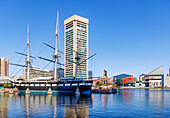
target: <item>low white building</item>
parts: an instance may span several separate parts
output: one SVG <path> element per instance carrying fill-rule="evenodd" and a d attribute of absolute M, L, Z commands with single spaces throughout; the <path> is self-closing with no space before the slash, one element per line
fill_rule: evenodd
<path fill-rule="evenodd" d="M 146 87 L 165 87 L 164 84 L 164 65 L 163 65 L 158 68 L 154 70 L 147 74 L 145 74 L 141 76 L 141 80 L 144 80 L 145 86 Z"/>
<path fill-rule="evenodd" d="M 170 87 L 170 76 L 168 75 L 169 76 L 165 76 L 164 79 L 164 87 Z"/>

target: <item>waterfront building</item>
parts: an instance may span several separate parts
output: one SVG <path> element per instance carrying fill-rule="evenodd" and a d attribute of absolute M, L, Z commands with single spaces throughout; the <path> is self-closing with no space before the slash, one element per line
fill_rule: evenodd
<path fill-rule="evenodd" d="M 1 57 L 0 60 L 0 76 L 7 76 L 8 78 L 9 70 L 9 62 L 8 58 Z"/>
<path fill-rule="evenodd" d="M 6 76 L 0 76 L 0 87 L 4 85 L 2 84 L 9 83 L 11 82 L 8 81 L 10 78 Z"/>
<path fill-rule="evenodd" d="M 113 76 L 113 80 L 115 81 L 117 87 L 123 87 L 121 86 L 125 87 L 125 83 L 131 82 L 132 81 L 129 81 L 133 79 L 133 76 L 128 74 L 118 74 L 120 75 Z M 132 85 L 133 87 L 133 84 L 131 83 Z"/>
<path fill-rule="evenodd" d="M 147 87 L 164 87 L 164 65 L 161 66 L 147 74 L 144 75 L 145 85 Z"/>
<path fill-rule="evenodd" d="M 166 76 L 164 76 L 164 87 L 170 87 L 170 75 Z"/>
<path fill-rule="evenodd" d="M 145 81 L 144 76 L 145 78 L 145 74 L 141 74 L 139 77 L 139 81 L 141 82 Z"/>
<path fill-rule="evenodd" d="M 102 76 L 99 80 L 100 83 L 105 85 L 112 84 L 112 83 L 111 79 L 107 77 L 107 72 L 108 71 L 104 70 L 103 77 Z"/>
<path fill-rule="evenodd" d="M 29 78 L 32 79 L 38 77 L 53 77 L 54 73 L 54 72 L 47 69 L 44 69 L 32 67 L 32 68 L 29 69 Z M 63 77 L 64 77 L 64 69 L 62 68 L 58 68 L 57 70 L 58 74 L 58 78 Z M 23 78 L 26 79 L 27 75 L 27 68 L 23 69 Z"/>
<path fill-rule="evenodd" d="M 130 80 L 124 84 L 126 88 L 127 87 L 135 87 L 137 83 L 138 85 L 139 81 L 137 81 L 137 79 L 133 77 L 134 78 Z"/>
<path fill-rule="evenodd" d="M 64 69 L 62 68 L 57 68 L 58 76 L 58 78 L 64 78 Z"/>
<path fill-rule="evenodd" d="M 93 87 L 97 85 L 95 84 L 99 81 L 97 79 L 93 79 Z"/>
<path fill-rule="evenodd" d="M 38 77 L 52 77 L 53 76 L 53 72 L 47 69 L 44 69 L 33 67 L 29 69 L 29 79 L 32 79 Z M 23 71 L 23 78 L 26 79 L 27 77 L 27 68 L 24 68 Z"/>
<path fill-rule="evenodd" d="M 139 81 L 135 83 L 135 87 L 145 87 L 145 75 L 147 74 L 141 74 L 139 77 Z"/>
<path fill-rule="evenodd" d="M 99 82 L 100 82 L 101 85 L 111 85 L 112 83 L 112 79 L 107 77 L 107 72 L 108 71 L 104 70 L 103 77 L 100 78 L 96 80 L 93 80 L 93 85 L 96 86 L 96 83 Z"/>
<path fill-rule="evenodd" d="M 125 82 L 125 87 L 136 87 L 136 82 L 127 82 L 126 84 Z M 137 81 L 137 83 L 138 83 L 138 82 Z"/>
<path fill-rule="evenodd" d="M 89 70 L 88 73 L 88 79 L 93 79 L 93 70 Z"/>
<path fill-rule="evenodd" d="M 89 20 L 80 16 L 76 15 L 74 15 L 64 21 L 65 37 L 65 54 L 64 58 L 65 68 L 64 73 L 65 77 L 75 77 L 76 69 L 76 62 L 77 52 L 79 53 L 78 56 L 80 58 L 79 63 L 77 69 L 77 78 L 80 79 L 87 79 L 88 77 L 88 60 L 86 60 L 88 57 L 88 28 Z M 85 60 L 87 61 L 84 61 Z"/>

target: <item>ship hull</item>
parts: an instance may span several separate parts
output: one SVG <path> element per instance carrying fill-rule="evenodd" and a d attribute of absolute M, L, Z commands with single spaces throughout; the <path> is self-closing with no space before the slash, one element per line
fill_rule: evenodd
<path fill-rule="evenodd" d="M 68 82 L 64 81 L 55 81 L 57 82 L 53 81 L 52 82 L 50 81 L 39 81 L 35 82 L 16 82 L 15 81 L 14 86 L 18 88 L 19 92 L 24 93 L 25 93 L 26 89 L 29 88 L 30 92 L 33 93 L 47 93 L 49 88 L 51 88 L 53 94 L 54 93 L 70 93 L 74 94 L 77 88 L 79 89 L 81 95 L 82 94 L 91 94 L 92 92 L 91 88 L 93 83 L 92 81 L 66 81 Z"/>

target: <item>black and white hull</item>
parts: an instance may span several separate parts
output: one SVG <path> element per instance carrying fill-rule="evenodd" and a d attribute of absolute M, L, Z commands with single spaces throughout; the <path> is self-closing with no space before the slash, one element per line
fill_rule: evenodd
<path fill-rule="evenodd" d="M 81 81 L 72 80 L 74 81 L 35 81 L 25 82 L 27 81 L 16 82 L 15 81 L 14 86 L 18 88 L 19 92 L 25 92 L 28 87 L 31 93 L 47 93 L 49 88 L 51 88 L 53 94 L 54 93 L 72 93 L 74 94 L 77 88 L 78 88 L 81 94 L 84 93 L 92 93 L 91 87 L 92 87 L 93 82 L 91 81 L 85 81 L 79 80 Z"/>

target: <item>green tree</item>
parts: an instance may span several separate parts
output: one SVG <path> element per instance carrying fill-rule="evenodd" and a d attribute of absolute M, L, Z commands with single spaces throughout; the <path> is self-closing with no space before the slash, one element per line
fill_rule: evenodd
<path fill-rule="evenodd" d="M 101 86 L 100 82 L 98 82 L 100 81 L 96 82 L 96 86 Z"/>

